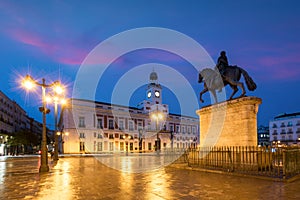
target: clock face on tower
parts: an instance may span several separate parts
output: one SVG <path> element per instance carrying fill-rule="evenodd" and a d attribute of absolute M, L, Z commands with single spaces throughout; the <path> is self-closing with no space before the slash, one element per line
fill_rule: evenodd
<path fill-rule="evenodd" d="M 151 92 L 149 91 L 147 95 L 148 98 L 152 97 L 151 96 Z"/>
<path fill-rule="evenodd" d="M 155 97 L 160 97 L 160 92 L 159 91 L 155 91 Z"/>

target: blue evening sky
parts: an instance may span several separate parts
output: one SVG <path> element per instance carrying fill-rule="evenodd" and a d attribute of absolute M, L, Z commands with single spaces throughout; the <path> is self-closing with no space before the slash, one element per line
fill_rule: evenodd
<path fill-rule="evenodd" d="M 24 1 L 2 0 L 0 4 L 0 59 L 1 67 L 0 90 L 20 104 L 29 115 L 41 121 L 41 117 L 37 107 L 41 104 L 37 94 L 27 94 L 18 87 L 18 77 L 29 73 L 36 78 L 45 77 L 47 81 L 59 79 L 68 84 L 68 97 L 72 96 L 72 87 L 81 64 L 89 53 L 100 43 L 118 33 L 135 28 L 150 27 L 160 27 L 174 30 L 183 33 L 197 42 L 206 50 L 215 62 L 221 50 L 226 50 L 230 64 L 238 65 L 245 69 L 259 86 L 253 93 L 248 91 L 247 95 L 260 97 L 263 101 L 258 113 L 258 125 L 268 125 L 269 120 L 281 113 L 300 112 L 300 94 L 299 90 L 300 78 L 300 1 L 294 0 L 254 0 L 250 1 L 232 0 L 225 1 L 221 0 L 204 1 L 200 0 L 123 0 L 78 1 L 74 0 L 64 1 L 48 1 L 28 0 Z M 121 56 L 109 66 L 99 83 L 96 97 L 97 101 L 111 102 L 111 96 L 115 85 L 122 75 L 139 65 L 150 63 L 158 63 L 169 66 L 180 72 L 189 82 L 197 96 L 204 86 L 197 83 L 197 72 L 187 61 L 172 53 L 154 49 L 145 49 L 131 52 Z M 163 102 L 168 104 L 172 113 L 180 114 L 179 104 L 174 91 L 166 89 L 163 98 Z M 145 98 L 145 87 L 149 80 L 145 80 L 145 84 L 140 86 L 132 96 L 130 102 L 130 106 L 134 106 Z M 206 104 L 199 104 L 197 109 L 202 106 L 210 103 L 209 95 L 205 94 Z M 232 92 L 227 87 L 227 93 Z"/>

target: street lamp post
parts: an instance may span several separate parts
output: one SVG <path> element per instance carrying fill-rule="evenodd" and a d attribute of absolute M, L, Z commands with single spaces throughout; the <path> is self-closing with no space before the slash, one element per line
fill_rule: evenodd
<path fill-rule="evenodd" d="M 49 96 L 48 95 L 47 100 L 49 103 L 52 102 L 54 103 L 54 134 L 54 140 L 55 140 L 53 160 L 56 161 L 58 160 L 58 138 L 59 140 L 58 131 L 58 122 L 57 124 L 58 118 L 58 104 L 64 105 L 66 101 L 65 100 L 63 96 L 64 90 L 62 87 L 63 86 L 56 86 L 56 87 L 54 91 L 54 96 Z"/>
<path fill-rule="evenodd" d="M 55 144 L 54 153 L 53 160 L 56 161 L 58 160 L 58 142 L 57 127 L 57 104 L 58 104 L 56 100 L 54 102 L 54 110 L 55 120 L 54 118 L 55 124 L 54 136 Z"/>
<path fill-rule="evenodd" d="M 46 82 L 44 78 L 42 79 L 42 83 L 40 83 L 33 79 L 30 75 L 25 75 L 27 76 L 23 79 L 22 84 L 23 87 L 29 90 L 33 89 L 36 86 L 40 86 L 42 89 L 42 107 L 41 107 L 38 109 L 42 112 L 43 124 L 42 134 L 41 153 L 41 160 L 40 165 L 39 172 L 49 172 L 48 159 L 47 144 L 46 125 L 46 113 L 47 115 L 50 111 L 50 110 L 46 108 L 46 88 L 49 88 L 55 86 L 60 85 L 60 81 L 56 81 L 50 84 L 46 84 Z"/>
<path fill-rule="evenodd" d="M 160 145 L 159 130 L 159 120 L 163 119 L 163 116 L 162 111 L 161 113 L 158 109 L 158 106 L 157 106 L 155 111 L 151 113 L 151 118 L 155 120 L 156 124 L 157 137 L 156 140 L 156 150 L 159 151 L 160 149 Z"/>

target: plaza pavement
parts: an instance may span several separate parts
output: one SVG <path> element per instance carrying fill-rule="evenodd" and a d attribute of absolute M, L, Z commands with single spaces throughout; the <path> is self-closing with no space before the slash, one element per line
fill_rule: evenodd
<path fill-rule="evenodd" d="M 137 159 L 136 155 L 119 155 L 121 158 L 113 158 L 113 162 L 120 162 L 125 171 L 109 166 L 108 158 L 113 155 L 106 155 L 104 160 L 95 157 L 79 156 L 74 156 L 60 157 L 59 162 L 54 162 L 49 159 L 50 172 L 46 173 L 38 173 L 39 163 L 39 156 L 0 157 L 0 199 L 51 199 L 55 200 L 95 199 L 103 199 L 107 200 L 114 199 L 145 199 L 149 200 L 156 199 L 220 199 L 224 200 L 233 199 L 300 199 L 300 181 L 289 183 L 276 182 L 246 177 L 240 177 L 186 170 L 169 167 L 130 172 L 130 166 L 133 166 Z M 154 157 L 148 156 L 149 163 L 153 163 Z M 105 166 L 102 161 L 107 161 Z"/>

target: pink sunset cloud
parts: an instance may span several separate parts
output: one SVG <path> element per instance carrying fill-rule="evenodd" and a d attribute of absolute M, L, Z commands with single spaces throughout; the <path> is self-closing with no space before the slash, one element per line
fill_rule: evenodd
<path fill-rule="evenodd" d="M 22 29 L 11 29 L 6 31 L 8 36 L 12 39 L 16 41 L 30 46 L 36 48 L 40 52 L 54 61 L 69 65 L 80 65 L 88 53 L 88 50 L 81 48 L 59 38 L 57 39 L 53 39 L 42 35 L 35 32 Z"/>

